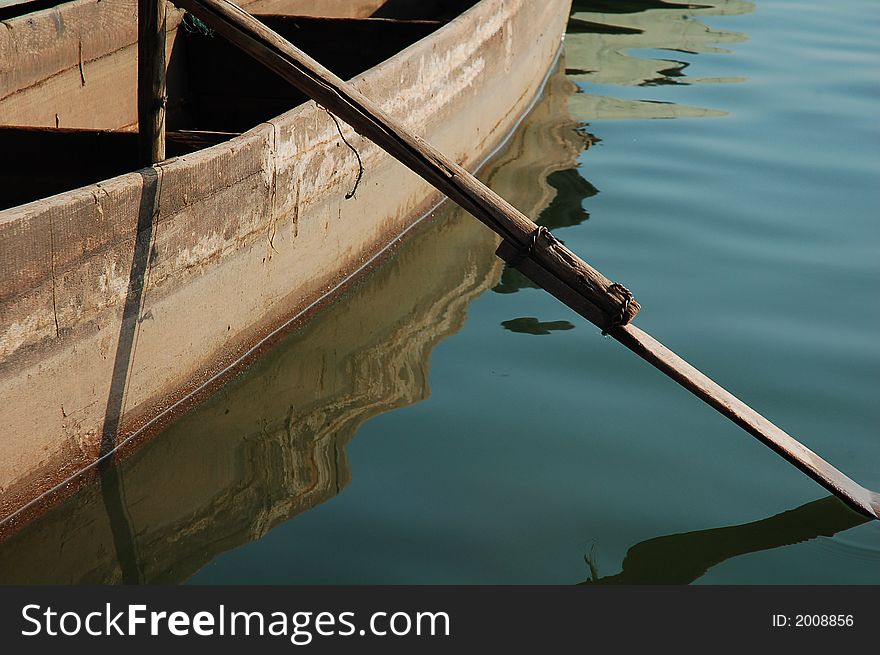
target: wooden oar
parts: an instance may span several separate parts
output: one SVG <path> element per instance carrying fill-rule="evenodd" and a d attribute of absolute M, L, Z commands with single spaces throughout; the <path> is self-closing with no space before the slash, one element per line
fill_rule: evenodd
<path fill-rule="evenodd" d="M 752 434 L 856 510 L 872 518 L 880 518 L 880 495 L 859 485 L 645 333 L 629 323 L 640 307 L 626 288 L 607 279 L 555 239 L 546 228 L 539 227 L 452 160 L 446 157 L 385 113 L 369 99 L 229 0 L 172 0 L 177 5 L 189 11 L 216 32 L 252 56 L 396 158 L 496 232 L 504 239 L 496 254 L 608 334 Z"/>

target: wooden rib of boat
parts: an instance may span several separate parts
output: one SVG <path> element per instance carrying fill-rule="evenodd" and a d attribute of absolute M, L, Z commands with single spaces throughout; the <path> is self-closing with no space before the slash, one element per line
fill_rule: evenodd
<path fill-rule="evenodd" d="M 169 160 L 136 171 L 136 0 L 78 0 L 15 16 L 16 5 L 3 10 L 0 47 L 0 152 L 9 153 L 0 163 L 0 419 L 0 534 L 7 534 L 60 496 L 90 478 L 79 474 L 122 443 L 131 449 L 218 381 L 274 333 L 350 283 L 440 199 L 429 186 L 323 110 L 169 6 L 167 29 Z M 255 0 L 242 5 L 345 78 L 463 165 L 473 168 L 500 144 L 534 99 L 559 50 L 570 2 L 512 0 Z"/>

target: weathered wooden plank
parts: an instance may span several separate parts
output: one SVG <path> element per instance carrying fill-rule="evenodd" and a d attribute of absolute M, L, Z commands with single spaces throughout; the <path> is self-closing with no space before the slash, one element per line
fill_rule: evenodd
<path fill-rule="evenodd" d="M 22 9 L 26 10 L 26 7 L 22 7 L 20 6 L 28 4 L 36 6 L 39 0 L 0 0 L 0 9 L 5 9 L 13 7 L 18 6 Z"/>
<path fill-rule="evenodd" d="M 137 25 L 135 0 L 115 0 L 111 3 L 92 0 L 75 0 L 52 8 L 4 20 L 0 35 L 0 123 L 11 125 L 31 125 L 117 129 L 137 124 L 136 84 L 137 76 Z M 172 7 L 167 13 L 167 51 L 171 51 L 183 12 Z"/>
<path fill-rule="evenodd" d="M 0 158 L 0 178 L 5 182 L 0 187 L 0 210 L 12 207 L 115 177 L 138 168 L 138 135 L 133 132 L 37 127 L 16 127 L 0 126 L 0 152 L 15 152 L 15 158 Z M 166 131 L 166 157 L 175 157 L 218 144 L 235 137 L 238 133 L 198 131 Z"/>
<path fill-rule="evenodd" d="M 0 100 L 69 69 L 79 73 L 80 60 L 85 67 L 93 60 L 107 55 L 135 42 L 136 36 L 134 17 L 137 6 L 135 0 L 117 0 L 99 3 L 94 0 L 78 0 L 50 9 L 4 21 L 4 29 L 0 29 Z M 90 82 L 86 70 L 86 85 Z"/>

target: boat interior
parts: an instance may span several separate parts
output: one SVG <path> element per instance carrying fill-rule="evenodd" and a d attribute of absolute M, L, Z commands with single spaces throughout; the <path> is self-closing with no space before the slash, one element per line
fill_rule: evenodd
<path fill-rule="evenodd" d="M 178 156 L 225 141 L 308 100 L 305 95 L 188 15 L 177 30 L 167 61 L 166 156 Z M 325 3 L 303 0 L 255 3 L 256 7 L 268 6 L 270 13 L 253 12 L 255 16 L 343 79 L 352 79 L 423 38 L 474 5 L 478 0 L 366 0 Z M 0 152 L 15 154 L 0 158 L 0 211 L 138 169 L 137 156 L 137 124 L 86 129 L 61 126 L 0 125 Z M 0 8 L 0 19 L 7 20 L 62 3 L 20 0 L 18 4 Z M 332 8 L 333 16 L 296 15 L 297 8 L 313 15 Z M 135 88 L 121 91 L 135 93 Z"/>

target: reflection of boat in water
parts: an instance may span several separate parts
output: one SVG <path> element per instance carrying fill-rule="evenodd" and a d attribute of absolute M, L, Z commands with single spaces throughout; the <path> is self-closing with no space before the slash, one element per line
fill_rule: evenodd
<path fill-rule="evenodd" d="M 708 0 L 695 4 L 683 4 L 653 0 L 636 0 L 617 3 L 604 0 L 575 0 L 566 38 L 566 53 L 570 77 L 575 83 L 606 85 L 645 86 L 679 84 L 740 82 L 741 78 L 685 78 L 687 63 L 673 59 L 661 59 L 639 56 L 630 50 L 660 50 L 693 54 L 726 52 L 716 44 L 743 42 L 746 38 L 743 33 L 710 28 L 699 17 L 739 15 L 752 12 L 755 4 L 741 0 Z M 587 119 L 635 119 L 725 116 L 725 112 L 675 103 L 627 99 L 587 93 L 572 96 L 572 114 Z"/>
<path fill-rule="evenodd" d="M 696 580 L 717 564 L 737 556 L 781 547 L 821 537 L 831 537 L 838 533 L 868 522 L 870 519 L 851 510 L 837 498 L 830 496 L 768 518 L 746 524 L 663 536 L 640 542 L 629 549 L 624 559 L 621 573 L 600 578 L 589 556 L 587 560 L 591 570 L 590 578 L 582 584 L 688 584 Z"/>
<path fill-rule="evenodd" d="M 277 345 L 150 444 L 104 475 L 100 483 L 86 487 L 0 546 L 0 581 L 7 583 L 48 582 L 172 582 L 184 580 L 219 553 L 262 536 L 274 526 L 335 496 L 350 479 L 345 447 L 361 424 L 373 416 L 427 398 L 429 357 L 436 343 L 460 329 L 470 301 L 497 281 L 501 264 L 494 256 L 495 234 L 447 204 L 385 263 L 345 297 L 284 338 Z M 531 216 L 552 200 L 556 191 L 543 180 L 554 171 L 570 168 L 583 145 L 566 111 L 571 84 L 560 71 L 549 79 L 544 95 L 481 177 Z M 523 179 L 542 181 L 538 189 L 522 184 Z"/>

